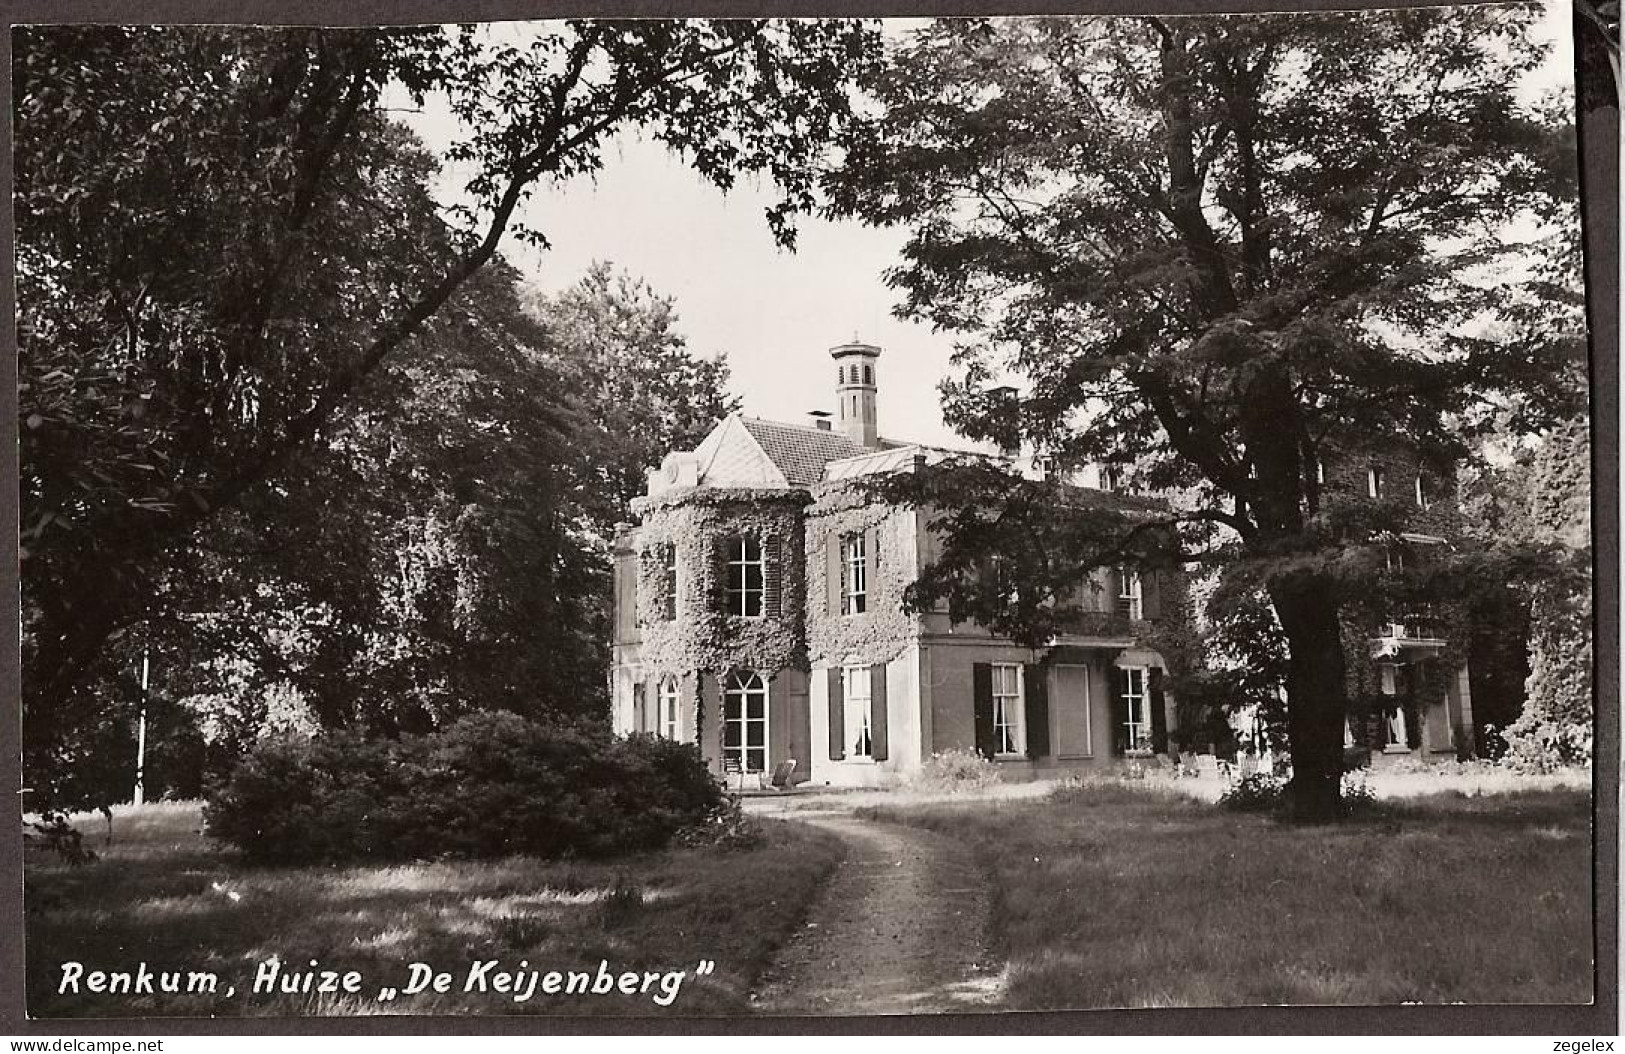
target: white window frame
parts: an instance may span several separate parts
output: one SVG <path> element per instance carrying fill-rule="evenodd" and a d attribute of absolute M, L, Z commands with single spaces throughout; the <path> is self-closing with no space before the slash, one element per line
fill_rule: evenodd
<path fill-rule="evenodd" d="M 1417 506 L 1422 509 L 1428 509 L 1432 503 L 1425 492 L 1424 485 L 1424 478 L 1419 472 L 1415 480 L 1415 496 Z"/>
<path fill-rule="evenodd" d="M 1403 707 L 1396 704 L 1392 713 L 1385 715 L 1388 741 L 1384 748 L 1384 753 L 1409 753 L 1411 749 L 1408 744 L 1408 731 Z"/>
<path fill-rule="evenodd" d="M 726 594 L 727 613 L 736 617 L 761 618 L 765 613 L 765 576 L 766 570 L 764 548 L 761 538 L 751 533 L 734 537 L 730 545 Z M 750 585 L 750 574 L 754 569 L 757 585 Z M 733 583 L 738 580 L 738 589 Z"/>
<path fill-rule="evenodd" d="M 841 540 L 842 572 L 844 577 L 843 600 L 843 615 L 864 614 L 867 610 L 867 555 L 866 536 L 864 532 L 856 532 L 851 534 L 843 535 Z"/>
<path fill-rule="evenodd" d="M 1384 481 L 1384 474 L 1381 466 L 1368 466 L 1368 497 L 1381 500 Z"/>
<path fill-rule="evenodd" d="M 870 667 L 858 664 L 843 665 L 843 742 L 846 761 L 869 763 L 873 761 L 872 716 L 872 685 Z"/>
<path fill-rule="evenodd" d="M 1120 667 L 1123 676 L 1125 709 L 1126 750 L 1133 751 L 1150 749 L 1152 736 L 1149 689 L 1149 668 L 1142 666 Z"/>
<path fill-rule="evenodd" d="M 681 742 L 680 724 L 681 694 L 677 678 L 668 675 L 659 682 L 657 693 L 659 716 L 663 736 L 675 742 Z"/>
<path fill-rule="evenodd" d="M 1022 664 L 996 663 L 992 665 L 992 694 L 995 743 L 995 756 L 1003 758 L 1026 757 L 1025 729 L 1024 724 L 1025 709 L 1024 670 Z M 1005 675 L 1010 679 L 1001 684 Z"/>
<path fill-rule="evenodd" d="M 1132 620 L 1143 620 L 1144 615 L 1143 602 L 1143 582 L 1138 572 L 1125 567 L 1117 570 L 1120 584 L 1117 607 L 1118 612 L 1125 615 Z"/>
<path fill-rule="evenodd" d="M 723 682 L 724 745 L 721 752 L 725 762 L 730 759 L 737 761 L 742 772 L 767 772 L 769 748 L 768 694 L 766 682 L 756 671 L 734 671 Z M 760 717 L 750 717 L 750 701 L 760 699 Z M 738 729 L 736 745 L 729 747 L 727 729 L 734 726 Z M 752 752 L 760 752 L 760 767 L 751 767 Z M 753 727 L 759 730 L 759 745 L 751 745 Z"/>

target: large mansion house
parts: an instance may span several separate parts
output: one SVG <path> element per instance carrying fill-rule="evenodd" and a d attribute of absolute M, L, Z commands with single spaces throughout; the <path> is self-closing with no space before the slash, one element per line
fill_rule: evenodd
<path fill-rule="evenodd" d="M 860 483 L 875 474 L 917 471 L 952 452 L 880 436 L 876 412 L 878 347 L 852 342 L 833 348 L 837 412 L 802 426 L 730 414 L 693 451 L 668 453 L 615 538 L 615 601 L 612 685 L 613 722 L 616 732 L 652 732 L 697 745 L 718 772 L 767 772 L 794 760 L 792 780 L 839 786 L 879 785 L 907 775 L 938 751 L 977 750 L 1016 778 L 1111 766 L 1128 757 L 1168 752 L 1176 702 L 1164 682 L 1169 663 L 1150 643 L 1161 621 L 1184 613 L 1183 584 L 1174 575 L 1102 567 L 1083 602 L 1092 616 L 1042 649 L 1024 648 L 973 623 L 953 623 L 945 608 L 905 614 L 902 593 L 938 549 L 925 509 L 879 504 Z M 1448 752 L 1472 724 L 1464 665 L 1437 704 L 1390 717 L 1370 729 L 1350 729 L 1392 751 Z M 1385 691 L 1402 691 L 1406 667 L 1441 651 L 1421 626 L 1397 621 L 1370 642 Z"/>

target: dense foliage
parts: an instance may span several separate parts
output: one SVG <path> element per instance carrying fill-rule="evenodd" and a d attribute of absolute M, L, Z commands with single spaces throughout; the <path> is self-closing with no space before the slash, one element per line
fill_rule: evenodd
<path fill-rule="evenodd" d="M 25 770 L 34 808 L 118 800 L 117 785 L 73 774 L 110 761 L 97 736 L 133 720 L 129 668 L 148 650 L 171 698 L 210 699 L 200 725 L 250 737 L 267 723 L 418 730 L 472 708 L 584 712 L 602 695 L 596 640 L 608 581 L 595 549 L 642 443 L 667 442 L 723 403 L 721 369 L 685 356 L 667 304 L 602 272 L 525 318 L 508 272 L 491 267 L 504 234 L 544 237 L 513 225 L 518 204 L 540 188 L 599 169 L 613 136 L 636 129 L 680 153 L 703 178 L 726 189 L 740 173 L 765 174 L 784 196 L 767 218 L 780 241 L 792 242 L 791 209 L 808 205 L 817 152 L 848 116 L 847 82 L 870 62 L 878 37 L 865 22 L 738 20 L 548 21 L 514 34 L 479 27 L 412 29 L 31 27 L 18 32 L 14 57 L 25 734 Z M 466 180 L 445 203 L 431 195 L 439 166 L 388 113 L 401 97 L 447 105 L 461 132 L 445 157 Z M 624 380 L 660 389 L 649 420 L 629 439 L 591 428 Z M 658 346 L 663 375 L 636 374 L 642 340 Z M 626 319 L 609 360 L 592 346 Z"/>
<path fill-rule="evenodd" d="M 1578 407 L 1566 375 L 1583 346 L 1552 338 L 1552 276 L 1509 265 L 1539 251 L 1525 232 L 1574 224 L 1575 184 L 1570 125 L 1560 106 L 1529 106 L 1516 88 L 1546 52 L 1531 36 L 1537 8 L 1498 6 L 1269 16 L 1180 18 L 941 20 L 912 36 L 872 84 L 877 116 L 856 127 L 830 188 L 836 211 L 911 230 L 894 282 L 905 293 L 900 310 L 958 335 L 962 373 L 943 389 L 950 421 L 972 438 L 1031 443 L 1064 473 L 1093 461 L 1117 465 L 1130 484 L 1180 493 L 1186 559 L 1245 565 L 1268 594 L 1289 647 L 1287 678 L 1294 801 L 1304 816 L 1337 815 L 1346 676 L 1338 610 L 1373 584 L 1371 561 L 1346 559 L 1379 535 L 1410 530 L 1414 502 L 1341 494 L 1318 479 L 1338 456 L 1399 456 L 1444 475 L 1475 430 L 1543 424 Z M 1049 546 L 1055 505 L 996 481 L 959 505 L 982 509 L 971 545 L 951 536 L 945 553 L 1028 548 L 1043 556 L 1024 565 L 1032 586 L 980 595 L 960 589 L 968 613 L 993 623 L 1027 620 L 1010 606 L 1058 592 L 1124 545 Z M 1027 384 L 1017 401 L 991 385 L 1007 377 Z"/>
<path fill-rule="evenodd" d="M 1528 500 L 1531 541 L 1548 547 L 1548 572 L 1532 585 L 1530 667 L 1525 705 L 1517 720 L 1503 731 L 1509 762 L 1541 771 L 1591 761 L 1594 721 L 1590 444 L 1584 422 L 1574 421 L 1550 436 L 1532 460 Z"/>
<path fill-rule="evenodd" d="M 237 847 L 253 863 L 285 864 L 493 857 L 511 855 L 600 857 L 660 848 L 683 828 L 703 824 L 724 811 L 725 798 L 694 747 L 644 735 L 616 739 L 596 729 L 530 722 L 512 714 L 484 713 L 466 716 L 431 734 L 390 739 L 346 733 L 268 740 L 256 746 L 211 797 L 205 813 L 210 834 Z"/>

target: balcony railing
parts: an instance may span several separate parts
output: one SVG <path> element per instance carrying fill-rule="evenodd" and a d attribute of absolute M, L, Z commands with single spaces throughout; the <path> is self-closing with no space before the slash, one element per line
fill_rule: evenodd
<path fill-rule="evenodd" d="M 1419 613 L 1404 616 L 1383 626 L 1378 636 L 1401 640 L 1418 641 L 1433 641 L 1445 639 L 1445 627 L 1442 619 L 1435 615 Z"/>

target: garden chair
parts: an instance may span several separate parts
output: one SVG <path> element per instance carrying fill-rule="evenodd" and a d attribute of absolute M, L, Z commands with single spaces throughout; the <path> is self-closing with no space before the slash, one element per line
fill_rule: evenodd
<path fill-rule="evenodd" d="M 794 790 L 794 786 L 790 781 L 797 764 L 796 759 L 792 758 L 779 763 L 769 778 L 765 781 L 766 785 L 765 789 L 771 789 L 777 792 L 789 792 Z"/>
<path fill-rule="evenodd" d="M 735 758 L 725 758 L 723 764 L 725 785 L 732 778 L 737 777 L 737 783 L 736 792 L 743 793 L 745 773 L 739 760 Z"/>

